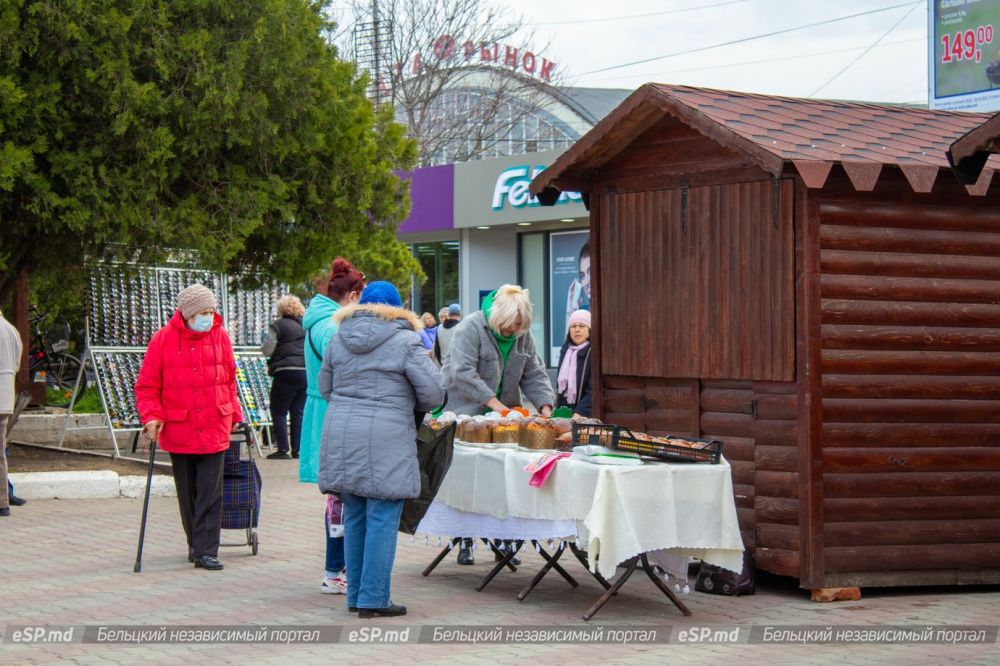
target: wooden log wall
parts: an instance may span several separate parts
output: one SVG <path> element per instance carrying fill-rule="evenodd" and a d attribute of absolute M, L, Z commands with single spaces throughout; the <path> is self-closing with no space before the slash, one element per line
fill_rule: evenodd
<path fill-rule="evenodd" d="M 670 434 L 718 439 L 724 442 L 723 452 L 731 467 L 740 527 L 747 547 L 753 549 L 758 568 L 784 575 L 798 576 L 798 545 L 790 542 L 788 533 L 798 531 L 797 416 L 796 384 L 792 382 L 761 382 L 728 380 L 658 379 L 636 377 L 604 376 L 602 392 L 605 421 L 657 435 Z"/>
<path fill-rule="evenodd" d="M 857 195 L 825 199 L 821 202 L 823 455 L 824 459 L 824 560 L 828 580 L 906 584 L 914 571 L 980 569 L 1000 562 L 1000 293 L 1000 212 L 995 207 L 967 209 L 903 199 L 883 203 Z M 788 532 L 787 546 L 798 547 L 794 533 Z"/>

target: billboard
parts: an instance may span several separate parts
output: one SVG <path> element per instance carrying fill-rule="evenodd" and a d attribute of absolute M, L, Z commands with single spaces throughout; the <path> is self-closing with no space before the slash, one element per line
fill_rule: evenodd
<path fill-rule="evenodd" d="M 557 364 L 562 345 L 567 336 L 569 315 L 577 309 L 590 310 L 591 294 L 591 262 L 589 250 L 589 230 L 566 232 L 552 232 L 549 237 L 550 258 L 549 265 L 549 289 L 551 364 Z"/>
<path fill-rule="evenodd" d="M 1000 111 L 1000 34 L 994 34 L 1000 27 L 1000 0 L 928 0 L 929 70 L 928 74 L 929 104 L 930 108 L 961 111 Z"/>

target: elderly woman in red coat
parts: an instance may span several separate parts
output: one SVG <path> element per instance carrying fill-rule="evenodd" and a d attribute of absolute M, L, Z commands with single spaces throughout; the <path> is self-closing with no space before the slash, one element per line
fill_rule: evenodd
<path fill-rule="evenodd" d="M 196 283 L 179 292 L 177 310 L 169 322 L 154 335 L 149 344 L 135 387 L 138 408 L 145 433 L 170 454 L 181 516 L 189 547 L 189 560 L 198 568 L 217 570 L 224 568 L 218 557 L 221 530 L 224 458 L 229 445 L 231 431 L 237 428 L 242 419 L 236 384 L 235 360 L 230 339 L 217 312 L 218 300 L 208 288 Z"/>

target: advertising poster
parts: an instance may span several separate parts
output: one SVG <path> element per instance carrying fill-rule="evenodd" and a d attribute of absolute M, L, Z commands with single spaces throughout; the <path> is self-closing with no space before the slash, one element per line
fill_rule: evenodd
<path fill-rule="evenodd" d="M 1000 26 L 1000 0 L 929 0 L 929 12 L 930 102 L 932 108 L 969 111 L 992 111 L 1000 109 L 1000 35 L 993 34 Z"/>
<path fill-rule="evenodd" d="M 550 235 L 550 261 L 549 292 L 551 360 L 553 364 L 557 363 L 562 344 L 565 340 L 568 329 L 569 314 L 578 309 L 590 310 L 591 294 L 591 261 L 589 251 L 589 230 L 567 232 L 555 232 Z"/>

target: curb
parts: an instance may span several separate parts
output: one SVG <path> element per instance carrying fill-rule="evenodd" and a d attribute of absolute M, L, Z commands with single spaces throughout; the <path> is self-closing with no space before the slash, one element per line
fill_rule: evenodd
<path fill-rule="evenodd" d="M 122 476 L 111 470 L 98 471 L 77 471 L 10 473 L 9 478 L 15 486 L 18 497 L 31 500 L 56 499 L 102 499 L 123 497 L 128 498 L 142 498 L 145 492 L 146 476 Z M 150 495 L 157 497 L 176 497 L 173 476 L 153 475 Z"/>

